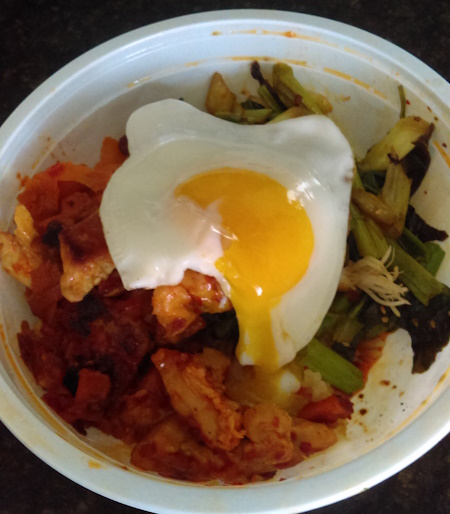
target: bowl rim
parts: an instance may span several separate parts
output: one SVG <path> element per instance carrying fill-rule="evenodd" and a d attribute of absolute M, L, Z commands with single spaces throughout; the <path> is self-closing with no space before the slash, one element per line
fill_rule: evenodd
<path fill-rule="evenodd" d="M 0 416 L 3 422 L 16 437 L 43 461 L 73 481 L 103 496 L 140 509 L 174 513 L 181 511 L 187 513 L 241 512 L 282 513 L 304 512 L 343 500 L 377 484 L 393 475 L 423 455 L 450 432 L 450 420 L 447 414 L 450 408 L 450 392 L 449 387 L 425 409 L 420 416 L 387 441 L 368 453 L 335 469 L 309 478 L 287 480 L 283 482 L 257 484 L 246 486 L 206 486 L 182 483 L 133 474 L 131 481 L 127 481 L 127 472 L 122 469 L 87 469 L 86 462 L 93 457 L 79 449 L 71 446 L 41 421 L 35 413 L 30 411 L 16 389 L 0 373 L 0 389 L 5 392 L 0 401 Z M 8 150 L 8 144 L 26 122 L 35 106 L 48 100 L 50 93 L 74 78 L 83 68 L 120 49 L 173 30 L 186 29 L 193 25 L 218 24 L 230 21 L 255 22 L 265 20 L 300 26 L 314 27 L 320 31 L 338 33 L 379 55 L 384 61 L 401 62 L 401 68 L 427 86 L 443 103 L 450 104 L 450 84 L 427 65 L 396 45 L 363 30 L 340 22 L 310 15 L 286 11 L 261 9 L 238 9 L 211 11 L 186 15 L 162 21 L 138 28 L 107 41 L 81 55 L 52 75 L 24 100 L 0 127 L 0 155 Z M 121 481 L 128 485 L 145 485 L 146 492 L 139 498 L 125 497 L 116 484 Z M 37 424 L 41 427 L 48 445 L 40 447 L 34 446 L 29 427 Z M 421 434 L 418 443 L 413 446 L 414 434 Z M 308 500 L 301 499 L 302 491 L 308 491 Z M 198 497 L 207 491 L 200 504 Z"/>

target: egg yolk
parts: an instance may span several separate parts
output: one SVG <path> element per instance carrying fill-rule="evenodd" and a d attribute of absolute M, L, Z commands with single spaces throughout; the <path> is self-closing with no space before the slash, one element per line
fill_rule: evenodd
<path fill-rule="evenodd" d="M 235 309 L 241 336 L 235 353 L 241 362 L 248 362 L 272 371 L 277 369 L 279 359 L 271 324 L 271 311 L 280 301 L 283 295 L 296 285 L 306 272 L 313 249 L 314 239 L 311 224 L 306 212 L 297 199 L 293 199 L 286 188 L 275 180 L 261 173 L 243 169 L 221 168 L 196 175 L 177 187 L 174 195 L 187 197 L 204 209 L 214 203 L 221 217 L 221 226 L 223 255 L 214 264 L 230 286 L 230 299 Z"/>

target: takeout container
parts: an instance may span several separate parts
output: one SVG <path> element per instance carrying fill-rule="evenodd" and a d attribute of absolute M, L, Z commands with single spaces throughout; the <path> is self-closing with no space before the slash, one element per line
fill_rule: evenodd
<path fill-rule="evenodd" d="M 291 65 L 302 84 L 326 95 L 334 105 L 332 116 L 350 142 L 358 158 L 374 143 L 383 136 L 398 118 L 400 106 L 398 85 L 403 84 L 408 101 L 407 114 L 420 115 L 437 125 L 430 146 L 433 161 L 428 176 L 413 199 L 416 209 L 431 223 L 450 232 L 450 158 L 445 144 L 450 144 L 450 85 L 431 69 L 401 49 L 361 30 L 317 17 L 274 11 L 241 10 L 198 14 L 158 23 L 123 35 L 84 54 L 51 77 L 21 104 L 0 129 L 0 230 L 10 228 L 21 177 L 37 172 L 60 159 L 93 164 L 98 159 L 101 142 L 105 136 L 121 137 L 129 114 L 143 104 L 170 97 L 183 99 L 201 109 L 212 72 L 220 70 L 233 91 L 256 89 L 248 71 L 251 61 L 259 60 L 264 71 L 279 59 Z M 23 295 L 23 288 L 1 270 L 0 277 L 0 418 L 32 452 L 58 471 L 87 488 L 115 500 L 147 511 L 197 513 L 304 512 L 349 497 L 391 476 L 426 452 L 450 431 L 449 347 L 441 352 L 431 369 L 423 375 L 411 375 L 412 354 L 407 334 L 399 331 L 389 338 L 383 356 L 373 370 L 365 390 L 355 400 L 355 415 L 337 446 L 279 474 L 274 481 L 238 487 L 183 483 L 138 471 L 128 464 L 129 451 L 124 445 L 93 430 L 83 437 L 64 423 L 39 399 L 41 393 L 20 358 L 16 336 L 22 319 L 32 319 Z M 448 253 L 438 278 L 450 285 L 450 243 L 444 245 Z"/>

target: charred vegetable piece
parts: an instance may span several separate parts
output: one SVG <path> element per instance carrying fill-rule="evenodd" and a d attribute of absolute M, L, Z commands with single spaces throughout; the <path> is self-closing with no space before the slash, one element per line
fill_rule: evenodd
<path fill-rule="evenodd" d="M 319 114 L 323 114 L 322 111 L 316 101 L 302 85 L 297 80 L 294 76 L 292 68 L 284 63 L 276 63 L 273 67 L 273 87 L 285 106 L 290 107 L 302 104 L 314 113 Z"/>
<path fill-rule="evenodd" d="M 411 196 L 416 192 L 423 180 L 428 170 L 431 158 L 428 148 L 428 144 L 431 136 L 434 130 L 434 125 L 430 124 L 428 128 L 423 135 L 420 136 L 417 141 L 415 141 L 413 150 L 406 155 L 400 162 L 407 176 L 412 180 L 411 187 Z"/>
<path fill-rule="evenodd" d="M 414 355 L 413 366 L 413 373 L 421 373 L 429 369 L 435 360 L 437 353 L 443 349 L 449 341 L 450 335 L 450 296 L 447 288 L 443 293 L 434 296 L 426 307 L 416 299 L 411 298 L 411 305 L 406 308 L 402 308 L 402 314 L 398 325 L 408 331 L 411 337 Z"/>
<path fill-rule="evenodd" d="M 401 316 L 396 316 L 389 310 L 373 301 L 369 301 L 359 314 L 357 319 L 365 326 L 362 335 L 363 342 L 400 328 L 404 329 L 410 334 L 414 356 L 412 373 L 421 373 L 427 370 L 433 363 L 438 352 L 446 346 L 450 337 L 450 292 L 444 285 L 443 292 L 434 296 L 426 306 L 410 293 L 407 295 L 408 305 L 398 307 Z M 332 348 L 347 357 L 352 358 L 354 346 L 350 344 L 345 346 L 334 344 Z"/>
<path fill-rule="evenodd" d="M 371 340 L 381 335 L 381 334 L 393 331 L 399 328 L 399 323 L 402 318 L 397 316 L 389 309 L 387 309 L 373 301 L 371 301 L 361 313 L 358 319 L 365 325 L 364 340 Z M 409 307 L 408 304 L 407 306 L 398 308 L 402 315 Z M 407 298 L 410 298 L 412 295 L 408 293 Z"/>
<path fill-rule="evenodd" d="M 378 194 L 374 193 L 378 190 L 379 183 L 368 183 L 374 192 L 372 192 L 366 191 L 358 172 L 354 178 L 354 182 L 352 190 L 352 201 L 362 212 L 378 224 L 386 235 L 396 239 L 400 236 L 404 225 L 410 199 L 411 181 L 407 176 L 401 165 L 390 162 L 385 174 L 383 184 Z M 373 177 L 373 173 L 369 176 Z"/>
<path fill-rule="evenodd" d="M 395 156 L 396 160 L 401 160 L 410 152 L 414 149 L 415 143 L 422 136 L 429 133 L 432 124 L 419 117 L 409 116 L 399 120 L 383 139 L 374 145 L 367 153 L 364 159 L 359 163 L 358 167 L 361 172 L 386 170 L 391 160 L 390 156 Z"/>
<path fill-rule="evenodd" d="M 251 66 L 251 74 L 254 79 L 257 80 L 260 85 L 260 89 L 258 90 L 258 94 L 264 99 L 268 100 L 269 104 L 275 112 L 280 112 L 286 109 L 286 105 L 282 102 L 277 93 L 273 87 L 267 79 L 263 75 L 259 63 L 256 61 L 254 61 Z"/>
<path fill-rule="evenodd" d="M 405 226 L 415 235 L 423 242 L 434 241 L 442 241 L 446 240 L 448 236 L 447 232 L 435 228 L 431 226 L 427 223 L 418 215 L 413 207 L 409 204 L 407 215 L 406 214 Z"/>

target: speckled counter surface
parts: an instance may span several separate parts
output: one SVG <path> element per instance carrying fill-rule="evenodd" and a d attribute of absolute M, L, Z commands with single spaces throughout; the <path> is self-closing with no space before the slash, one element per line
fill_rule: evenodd
<path fill-rule="evenodd" d="M 26 96 L 55 71 L 89 49 L 124 32 L 167 18 L 201 11 L 236 8 L 274 8 L 317 15 L 341 21 L 369 31 L 386 39 L 407 50 L 433 68 L 445 78 L 450 80 L 450 2 L 444 1 L 425 2 L 421 0 L 360 0 L 248 1 L 164 0 L 83 0 L 70 2 L 59 0 L 0 0 L 0 124 L 4 121 Z M 129 514 L 142 512 L 99 496 L 73 483 L 43 463 L 24 447 L 4 426 L 0 424 L 0 514 L 107 514 Z M 355 497 L 316 511 L 317 514 L 384 514 L 429 513 L 442 514 L 450 512 L 450 438 L 449 436 L 421 459 L 385 482 Z"/>

